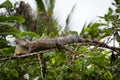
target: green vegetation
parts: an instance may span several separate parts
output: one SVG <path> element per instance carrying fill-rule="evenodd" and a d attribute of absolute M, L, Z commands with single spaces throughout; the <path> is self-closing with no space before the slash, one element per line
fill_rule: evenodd
<path fill-rule="evenodd" d="M 120 52 L 118 53 L 95 46 L 95 47 L 88 45 L 70 45 L 69 48 L 77 52 L 77 57 L 78 58 L 73 61 L 68 54 L 56 50 L 44 53 L 40 55 L 34 55 L 23 59 L 19 59 L 6 61 L 0 61 L 0 80 L 27 80 L 27 78 L 25 75 L 29 75 L 28 80 L 32 80 L 36 78 L 38 78 L 38 80 L 87 80 L 116 80 L 120 79 L 120 57 L 119 59 Z M 29 5 L 24 3 L 25 2 L 21 2 L 21 6 L 16 8 L 14 4 L 14 7 L 11 2 L 7 0 L 5 2 L 0 5 L 0 8 L 6 8 L 8 12 L 7 14 L 0 14 L 0 59 L 4 58 L 8 56 L 14 56 L 14 51 L 15 47 L 10 45 L 6 38 L 7 36 L 11 36 L 17 38 L 15 39 L 19 39 L 23 37 L 28 36 L 33 40 L 37 39 L 44 36 L 53 37 L 60 36 L 59 33 L 60 29 L 56 21 L 52 17 L 54 5 L 54 0 L 50 0 L 50 5 L 49 3 L 48 11 L 46 11 L 43 3 L 42 0 L 36 0 L 38 5 L 38 15 L 37 19 L 34 19 L 32 15 L 28 12 L 30 12 L 30 7 Z M 104 20 L 104 24 L 102 21 L 100 22 L 91 23 L 87 25 L 84 25 L 82 32 L 79 34 L 75 31 L 70 31 L 68 26 L 70 17 L 72 13 L 72 10 L 68 17 L 66 21 L 67 24 L 65 29 L 62 33 L 61 35 L 64 35 L 73 34 L 77 36 L 80 36 L 84 38 L 99 40 L 106 38 L 105 44 L 106 43 L 107 44 L 113 41 L 113 45 L 115 48 L 115 41 L 118 43 L 120 48 L 120 0 L 114 0 L 114 3 L 112 3 L 115 8 L 115 10 L 111 8 L 109 8 L 108 13 L 103 16 L 100 16 L 100 20 Z M 41 65 L 43 65 L 43 70 L 41 70 Z M 14 9 L 17 13 L 13 13 Z M 20 29 L 22 28 L 23 30 Z"/>

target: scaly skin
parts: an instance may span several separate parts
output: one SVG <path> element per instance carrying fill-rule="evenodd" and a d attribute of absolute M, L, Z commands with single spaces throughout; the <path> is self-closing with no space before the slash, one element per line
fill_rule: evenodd
<path fill-rule="evenodd" d="M 68 35 L 68 36 L 53 38 L 47 38 L 34 41 L 23 40 L 23 41 L 22 43 L 22 39 L 21 39 L 17 41 L 18 43 L 19 46 L 17 47 L 16 46 L 15 52 L 18 52 L 14 54 L 23 54 L 27 52 L 31 53 L 32 52 L 37 52 L 41 50 L 45 50 L 49 49 L 58 48 L 58 45 L 55 43 L 59 43 L 59 44 L 64 46 L 65 45 L 75 43 L 83 43 L 96 46 L 101 47 L 107 48 L 112 50 L 115 51 L 119 52 L 120 50 L 120 48 L 116 48 L 116 47 L 109 46 L 103 42 L 98 41 L 94 40 L 91 40 L 77 37 L 72 35 Z M 24 48 L 19 49 L 19 47 L 20 46 L 21 48 L 23 45 Z M 22 51 L 19 51 L 20 50 Z"/>

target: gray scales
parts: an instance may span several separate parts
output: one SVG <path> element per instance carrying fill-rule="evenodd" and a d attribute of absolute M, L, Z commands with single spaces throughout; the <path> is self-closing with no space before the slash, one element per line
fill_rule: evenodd
<path fill-rule="evenodd" d="M 30 41 L 24 38 L 16 40 L 17 45 L 15 49 L 15 54 L 24 54 L 33 52 L 37 52 L 41 50 L 45 50 L 49 49 L 58 48 L 59 50 L 60 46 L 63 47 L 64 45 L 76 43 L 82 43 L 96 46 L 101 47 L 107 48 L 112 50 L 118 52 L 120 51 L 120 48 L 114 47 L 108 45 L 103 42 L 98 41 L 94 40 L 87 39 L 78 37 L 73 35 L 69 35 L 67 36 L 52 38 L 46 38 L 34 41 Z"/>

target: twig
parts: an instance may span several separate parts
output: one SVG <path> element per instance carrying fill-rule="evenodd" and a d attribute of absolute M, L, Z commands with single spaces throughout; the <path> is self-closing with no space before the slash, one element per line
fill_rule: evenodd
<path fill-rule="evenodd" d="M 39 53 L 39 54 L 49 52 L 54 50 L 55 49 L 51 49 L 47 50 L 37 52 L 29 53 L 28 53 L 21 55 L 16 55 L 12 57 L 7 57 L 0 59 L 0 61 L 15 60 L 21 58 L 26 58 L 26 57 L 35 55 Z"/>
<path fill-rule="evenodd" d="M 45 80 L 45 76 L 44 78 L 43 74 L 44 76 L 43 71 L 43 53 L 38 53 L 38 57 L 40 68 L 40 73 L 42 80 Z"/>

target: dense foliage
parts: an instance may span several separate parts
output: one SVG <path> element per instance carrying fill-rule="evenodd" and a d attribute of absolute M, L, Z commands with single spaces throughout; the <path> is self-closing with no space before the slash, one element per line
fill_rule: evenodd
<path fill-rule="evenodd" d="M 77 52 L 77 58 L 74 60 L 71 59 L 70 54 L 56 50 L 49 52 L 44 53 L 40 55 L 29 56 L 29 57 L 23 59 L 19 59 L 6 61 L 0 61 L 0 80 L 24 80 L 26 79 L 31 80 L 35 79 L 42 80 L 40 79 L 53 80 L 118 80 L 120 77 L 120 64 L 119 53 L 113 52 L 115 51 L 104 49 L 105 48 L 100 48 L 97 46 L 83 45 L 73 45 L 68 47 L 75 52 Z M 30 8 L 29 4 L 26 4 L 23 2 L 20 3 L 21 6 L 17 7 L 14 5 L 8 0 L 5 1 L 5 2 L 0 5 L 0 8 L 4 8 L 8 11 L 7 12 L 6 14 L 2 13 L 0 13 L 0 59 L 1 59 L 8 56 L 14 56 L 14 52 L 15 46 L 11 46 L 11 44 L 7 41 L 6 37 L 13 37 L 17 39 L 24 37 L 24 36 L 28 36 L 33 40 L 46 36 L 51 37 L 59 36 L 59 32 L 60 28 L 57 26 L 57 22 L 52 18 L 52 13 L 54 6 L 54 0 L 50 0 L 50 3 L 47 10 L 46 11 L 43 3 L 42 0 L 36 0 L 38 5 L 38 14 L 37 18 L 35 18 L 29 13 L 31 9 Z M 78 33 L 74 31 L 70 31 L 67 25 L 69 24 L 70 14 L 69 15 L 66 21 L 67 24 L 65 30 L 60 34 L 63 35 L 71 34 L 85 38 L 99 40 L 106 39 L 104 42 L 107 44 L 111 42 L 113 42 L 113 46 L 116 47 L 115 41 L 116 43 L 117 41 L 119 48 L 120 46 L 120 0 L 114 0 L 114 3 L 112 3 L 115 8 L 116 9 L 109 8 L 108 12 L 104 16 L 100 16 L 100 18 L 101 22 L 90 23 L 90 24 L 84 26 L 82 31 L 79 35 Z M 43 70 L 41 70 L 41 65 L 43 65 Z"/>

